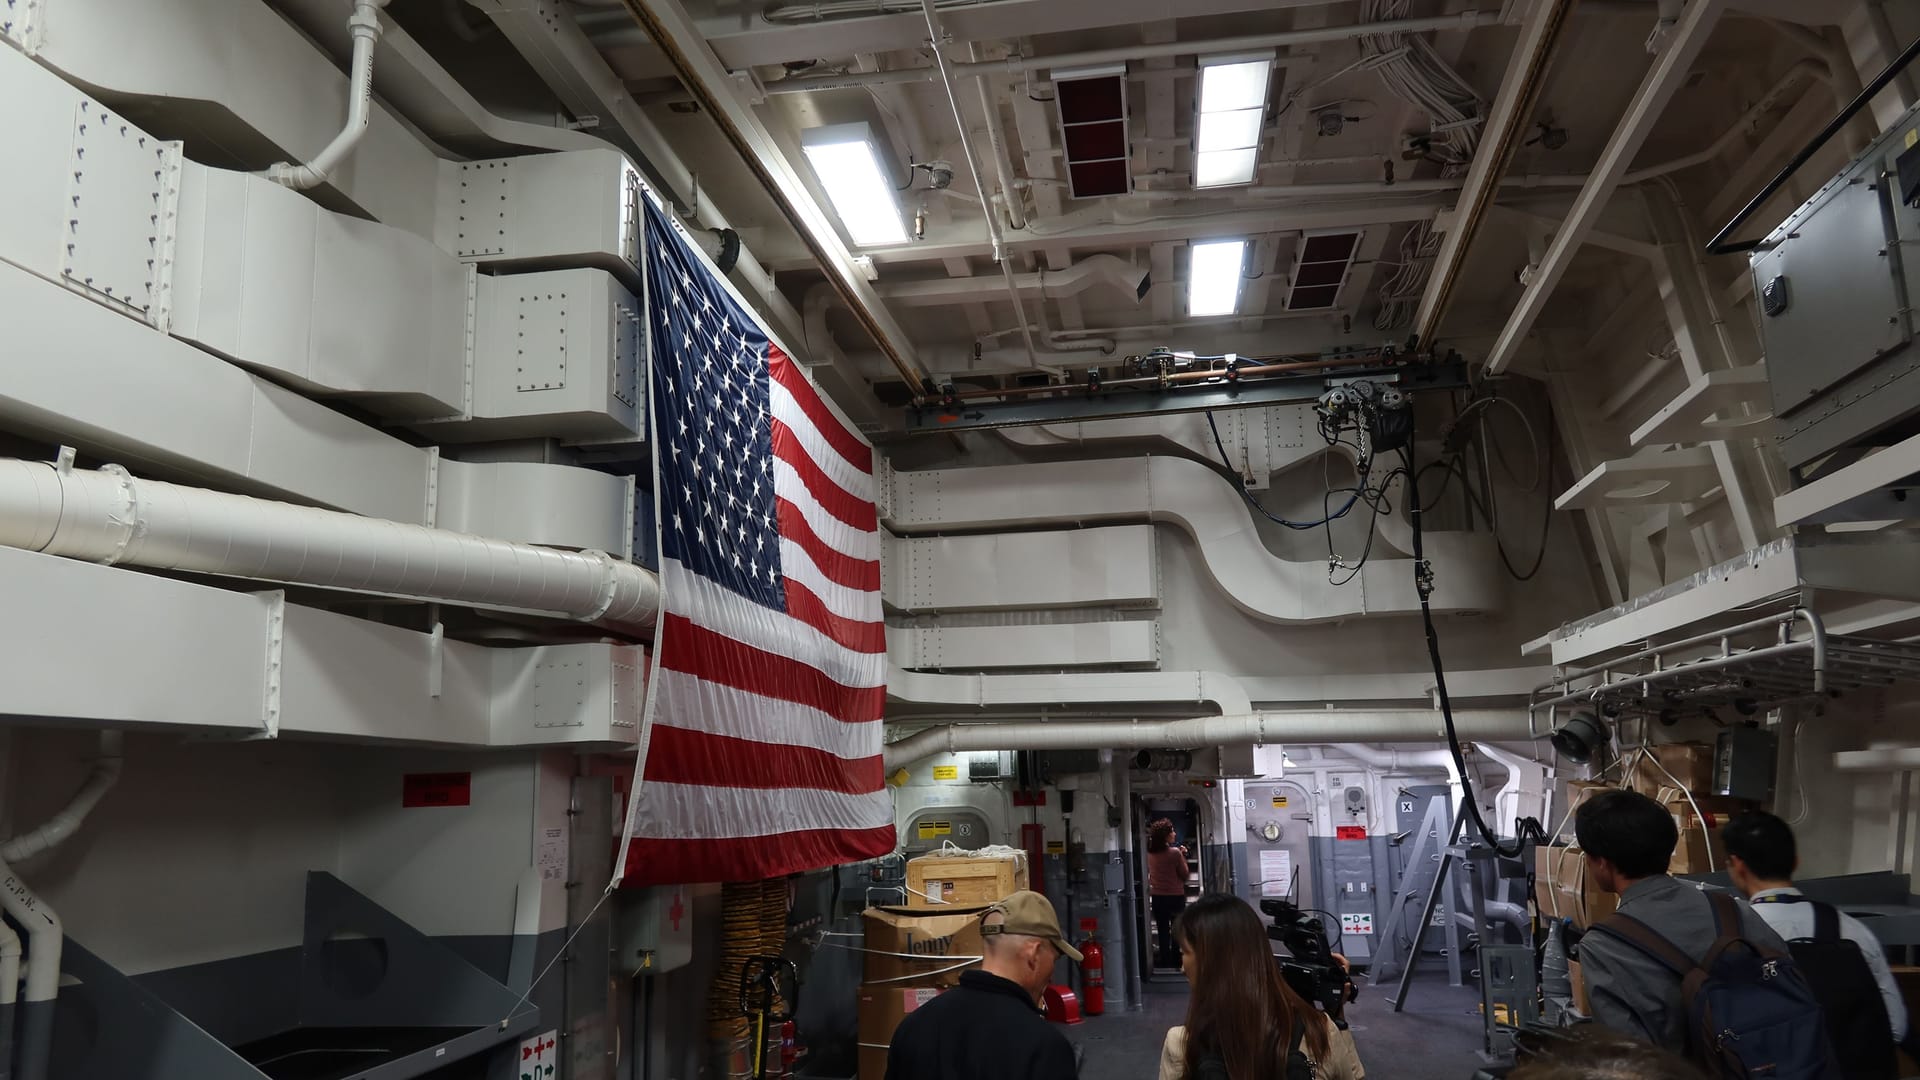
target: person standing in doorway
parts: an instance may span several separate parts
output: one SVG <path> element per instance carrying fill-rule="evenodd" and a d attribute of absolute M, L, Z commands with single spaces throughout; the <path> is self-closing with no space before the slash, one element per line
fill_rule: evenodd
<path fill-rule="evenodd" d="M 1173 968 L 1181 965 L 1174 938 L 1174 923 L 1186 908 L 1187 888 L 1190 871 L 1186 856 L 1187 848 L 1180 846 L 1172 822 L 1163 818 L 1149 824 L 1147 864 L 1148 889 L 1156 932 L 1156 968 Z"/>

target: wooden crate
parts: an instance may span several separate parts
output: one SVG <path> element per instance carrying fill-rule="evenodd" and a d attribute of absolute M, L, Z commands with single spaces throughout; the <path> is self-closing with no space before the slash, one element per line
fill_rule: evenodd
<path fill-rule="evenodd" d="M 926 855 L 907 862 L 908 907 L 931 908 L 954 906 L 977 906 L 993 903 L 1015 892 L 1029 889 L 1028 871 L 1024 857 L 1011 855 L 1000 858 Z"/>

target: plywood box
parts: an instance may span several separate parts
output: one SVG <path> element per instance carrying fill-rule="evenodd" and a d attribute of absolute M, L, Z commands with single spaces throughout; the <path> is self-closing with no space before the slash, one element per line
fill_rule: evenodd
<path fill-rule="evenodd" d="M 858 994 L 859 1080 L 884 1080 L 888 1053 L 894 1033 L 906 1015 L 924 1005 L 943 991 L 939 988 L 929 987 L 907 988 L 888 985 L 862 985 Z"/>
<path fill-rule="evenodd" d="M 1584 852 L 1576 847 L 1536 847 L 1535 885 L 1537 902 L 1543 917 L 1571 919 L 1576 927 L 1584 929 L 1613 913 L 1617 906 L 1617 897 L 1594 886 L 1588 879 Z"/>
<path fill-rule="evenodd" d="M 1002 857 L 982 857 L 930 855 L 922 856 L 907 862 L 908 907 L 917 908 L 941 908 L 954 905 L 975 906 L 991 904 L 1015 892 L 1028 889 L 1028 871 L 1023 854 L 1013 854 Z"/>
<path fill-rule="evenodd" d="M 889 907 L 864 911 L 864 982 L 871 984 L 900 987 L 949 987 L 956 984 L 962 971 L 979 963 L 985 948 L 980 930 L 983 907 L 934 911 Z"/>

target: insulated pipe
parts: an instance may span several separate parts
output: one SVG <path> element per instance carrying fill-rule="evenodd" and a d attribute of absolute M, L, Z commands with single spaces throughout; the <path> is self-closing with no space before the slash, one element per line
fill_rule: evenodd
<path fill-rule="evenodd" d="M 1441 713 L 1430 710 L 1353 711 L 1309 710 L 1200 717 L 1177 720 L 1076 721 L 1026 721 L 947 725 L 922 731 L 885 746 L 884 767 L 888 774 L 938 753 L 977 751 L 1089 749 L 1170 749 L 1252 744 L 1393 742 L 1435 739 L 1444 735 Z M 1455 710 L 1455 724 L 1463 740 L 1526 738 L 1528 719 L 1524 710 Z M 1395 752 L 1365 750 L 1383 763 L 1393 762 Z M 1411 754 L 1396 759 L 1409 765 L 1418 763 Z"/>
<path fill-rule="evenodd" d="M 114 464 L 98 470 L 60 470 L 46 463 L 0 458 L 0 545 L 97 562 L 178 570 L 549 615 L 596 624 L 631 635 L 650 632 L 659 604 L 659 583 L 652 573 L 599 552 L 571 552 L 136 478 Z"/>
<path fill-rule="evenodd" d="M 994 166 L 1002 195 L 1001 203 L 1005 211 L 1009 227 L 1016 230 L 1024 229 L 1026 225 L 1023 202 L 1014 182 L 1007 144 L 1000 121 L 997 98 L 994 89 L 984 77 L 975 82 L 983 114 Z M 969 60 L 979 62 L 978 44 L 969 44 Z"/>
<path fill-rule="evenodd" d="M 47 1080 L 55 1002 L 59 988 L 63 931 L 58 915 L 45 905 L 4 862 L 0 862 L 0 907 L 28 934 L 27 973 L 23 1006 L 18 1007 L 18 1080 Z"/>
<path fill-rule="evenodd" d="M 354 0 L 354 8 L 348 23 L 353 40 L 349 86 L 348 114 L 343 128 L 326 147 L 307 164 L 280 162 L 271 166 L 260 175 L 294 190 L 308 189 L 323 183 L 363 136 L 370 124 L 373 59 L 373 52 L 382 32 L 379 13 L 389 0 Z"/>
<path fill-rule="evenodd" d="M 56 847 L 68 838 L 84 821 L 93 808 L 120 777 L 123 760 L 123 741 L 120 731 L 108 730 L 100 733 L 99 755 L 89 775 L 68 805 L 39 827 L 5 842 L 0 848 L 0 862 L 10 863 L 21 862 Z"/>
<path fill-rule="evenodd" d="M 11 1080 L 13 1072 L 15 1015 L 20 986 L 22 947 L 19 937 L 4 921 L 0 919 L 0 1080 Z"/>
<path fill-rule="evenodd" d="M 1014 274 L 1014 287 L 1023 293 L 1040 292 L 1045 298 L 1058 299 L 1079 295 L 1097 284 L 1107 284 L 1124 293 L 1130 302 L 1142 300 L 1151 273 L 1116 255 L 1103 253 L 1081 258 L 1065 269 Z M 882 299 L 905 306 L 977 303 L 1002 291 L 1002 285 L 985 276 L 887 282 L 876 287 Z"/>
<path fill-rule="evenodd" d="M 1116 805 L 1121 815 L 1119 833 L 1122 873 L 1121 903 L 1124 912 L 1122 960 L 1127 1012 L 1144 1010 L 1140 946 L 1144 933 L 1143 913 L 1140 909 L 1140 900 L 1135 884 L 1137 852 L 1133 848 L 1133 814 L 1131 804 L 1131 765 L 1123 755 L 1114 754 L 1112 764 L 1115 773 Z"/>

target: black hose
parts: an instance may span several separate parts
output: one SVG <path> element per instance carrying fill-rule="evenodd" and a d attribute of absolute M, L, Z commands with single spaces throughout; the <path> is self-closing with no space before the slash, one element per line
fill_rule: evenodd
<path fill-rule="evenodd" d="M 1426 642 L 1450 753 L 1460 780 L 1462 801 L 1475 828 L 1485 842 L 1501 857 L 1516 858 L 1525 850 L 1525 838 L 1518 838 L 1511 849 L 1504 847 L 1485 822 L 1473 793 L 1451 706 L 1435 624 L 1430 605 L 1432 586 L 1431 570 L 1424 557 L 1421 504 L 1417 486 L 1418 470 L 1414 467 L 1411 440 L 1400 452 L 1409 484 L 1409 516 L 1411 525 L 1415 582 L 1420 604 Z"/>

